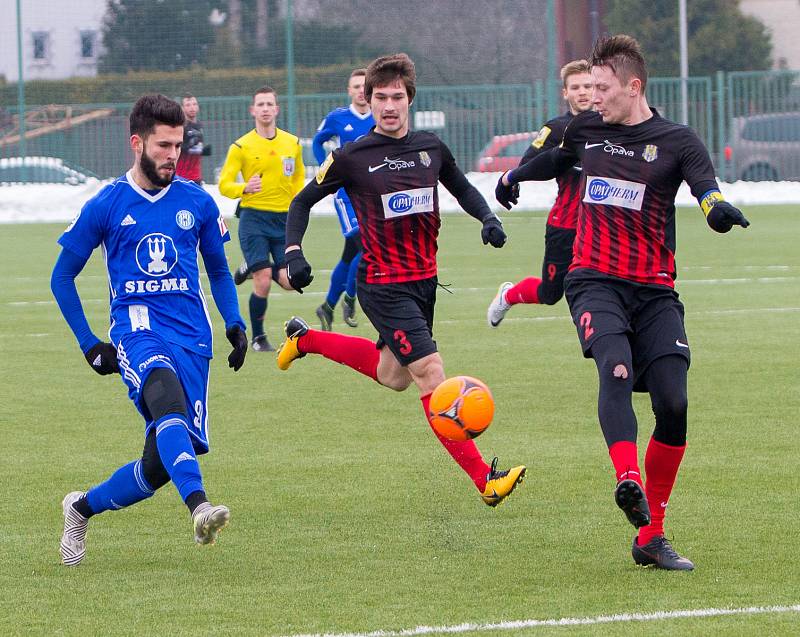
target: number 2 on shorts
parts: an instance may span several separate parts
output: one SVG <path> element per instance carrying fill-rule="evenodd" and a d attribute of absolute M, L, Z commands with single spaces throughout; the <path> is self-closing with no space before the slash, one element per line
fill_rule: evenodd
<path fill-rule="evenodd" d="M 591 325 L 592 316 L 590 312 L 584 312 L 580 317 L 579 322 L 580 326 L 584 328 L 583 337 L 583 341 L 588 341 L 594 332 L 594 328 Z"/>

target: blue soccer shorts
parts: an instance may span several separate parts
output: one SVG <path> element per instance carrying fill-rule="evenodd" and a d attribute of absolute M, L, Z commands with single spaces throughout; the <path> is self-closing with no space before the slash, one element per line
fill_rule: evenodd
<path fill-rule="evenodd" d="M 145 420 L 145 437 L 154 424 L 144 406 L 141 395 L 141 391 L 151 371 L 158 368 L 166 368 L 175 372 L 184 391 L 188 414 L 189 432 L 195 451 L 200 455 L 209 451 L 207 401 L 208 397 L 209 359 L 196 353 L 166 341 L 155 332 L 148 330 L 139 330 L 122 336 L 117 346 L 117 353 L 122 379 L 128 389 L 128 395 Z"/>
<path fill-rule="evenodd" d="M 334 203 L 341 228 L 342 233 L 345 238 L 353 236 L 359 232 L 359 226 L 355 211 L 349 198 L 344 188 L 340 188 L 334 197 Z"/>
<path fill-rule="evenodd" d="M 273 272 L 273 278 L 277 277 L 278 269 L 285 267 L 285 252 L 286 212 L 277 212 L 263 211 L 244 207 L 240 207 L 240 220 L 238 230 L 240 245 L 245 261 L 253 272 L 271 267 Z"/>

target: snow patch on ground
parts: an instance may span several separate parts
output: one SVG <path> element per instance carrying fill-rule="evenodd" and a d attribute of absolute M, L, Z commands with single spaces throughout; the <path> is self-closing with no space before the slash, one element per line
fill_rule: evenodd
<path fill-rule="evenodd" d="M 77 186 L 57 184 L 39 184 L 8 186 L 0 186 L 0 223 L 55 222 L 67 222 L 73 219 L 86 201 L 96 194 L 107 182 L 91 181 L 85 184 Z M 721 189 L 727 200 L 738 206 L 770 204 L 800 204 L 800 182 L 737 182 L 730 184 L 721 184 Z M 522 184 L 519 203 L 516 208 L 520 210 L 548 210 L 553 203 L 557 190 L 555 181 L 543 182 L 527 182 Z M 467 177 L 478 189 L 497 213 L 501 214 L 506 211 L 494 200 L 494 189 L 500 173 L 469 173 Z M 205 188 L 217 203 L 224 216 L 229 217 L 234 213 L 236 202 L 221 195 L 216 185 L 206 185 Z M 461 210 L 453 196 L 444 188 L 439 187 L 440 210 L 445 213 L 457 212 Z M 685 183 L 681 185 L 676 200 L 676 206 L 698 206 Z M 332 198 L 328 197 L 314 207 L 313 214 L 335 214 Z"/>

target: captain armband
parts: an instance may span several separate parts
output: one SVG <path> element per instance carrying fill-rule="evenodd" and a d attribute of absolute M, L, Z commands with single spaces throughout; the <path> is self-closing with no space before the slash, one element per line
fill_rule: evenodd
<path fill-rule="evenodd" d="M 710 190 L 700 198 L 700 207 L 707 218 L 711 210 L 716 203 L 725 200 L 723 196 L 719 190 Z"/>

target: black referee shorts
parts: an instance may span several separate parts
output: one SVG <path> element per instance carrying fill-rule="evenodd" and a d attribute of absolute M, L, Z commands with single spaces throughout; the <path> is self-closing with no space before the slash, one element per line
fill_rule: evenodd
<path fill-rule="evenodd" d="M 684 326 L 684 308 L 676 291 L 666 286 L 633 282 L 586 269 L 580 269 L 569 272 L 565 279 L 566 297 L 585 357 L 590 358 L 592 344 L 600 337 L 611 334 L 626 334 L 630 343 L 634 375 L 634 387 L 636 391 L 646 391 L 639 381 L 650 364 L 658 358 L 669 355 L 681 355 L 690 365 L 691 359 L 690 350 Z"/>
<path fill-rule="evenodd" d="M 375 345 L 379 349 L 387 346 L 401 365 L 406 366 L 437 351 L 437 347 L 432 335 L 432 330 L 436 297 L 437 277 L 416 281 L 387 284 L 368 284 L 359 276 L 357 292 L 360 304 L 365 314 L 379 333 L 379 338 Z"/>

